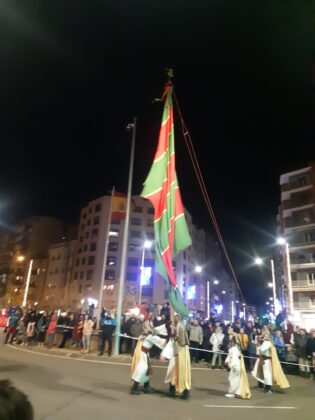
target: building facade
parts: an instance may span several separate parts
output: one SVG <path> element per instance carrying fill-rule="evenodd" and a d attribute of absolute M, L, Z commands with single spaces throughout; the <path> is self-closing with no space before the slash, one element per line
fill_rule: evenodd
<path fill-rule="evenodd" d="M 69 295 L 69 303 L 73 310 L 78 310 L 86 300 L 99 301 L 100 289 L 102 287 L 102 305 L 115 311 L 118 298 L 121 258 L 124 226 L 125 220 L 113 220 L 109 217 L 111 196 L 104 196 L 90 202 L 81 211 L 77 247 L 74 254 L 72 274 L 68 285 Z M 178 286 L 189 309 L 193 312 L 200 312 L 206 316 L 210 298 L 212 301 L 211 310 L 218 310 L 223 301 L 227 302 L 226 308 L 230 307 L 231 295 L 235 296 L 234 286 L 222 267 L 221 255 L 217 245 L 204 230 L 197 227 L 193 224 L 190 214 L 186 212 L 188 228 L 192 238 L 192 245 L 176 257 L 173 262 Z M 154 210 L 150 202 L 138 196 L 133 196 L 132 201 L 125 282 L 124 299 L 124 310 L 131 309 L 141 302 L 158 305 L 163 304 L 167 298 L 167 292 L 164 281 L 155 271 L 154 223 L 153 225 Z M 107 231 L 109 232 L 106 262 L 104 260 Z M 142 262 L 145 269 L 141 284 L 141 272 Z M 216 280 L 212 285 L 213 290 L 209 291 L 209 282 Z M 151 246 L 144 247 L 151 240 Z M 201 271 L 197 272 L 196 267 L 201 267 Z M 101 281 L 104 273 L 104 282 Z"/>
<path fill-rule="evenodd" d="M 45 280 L 48 257 L 48 250 L 52 244 L 61 241 L 68 233 L 68 226 L 62 220 L 52 217 L 39 217 L 35 216 L 27 219 L 9 228 L 1 233 L 0 238 L 0 277 L 1 281 L 0 300 L 0 304 L 12 306 L 22 304 L 27 277 L 30 267 L 30 261 L 33 260 L 32 269 L 30 273 L 30 284 L 27 304 L 33 304 L 36 302 L 41 302 Z"/>
<path fill-rule="evenodd" d="M 77 250 L 77 240 L 67 241 L 66 240 L 53 245 L 49 248 L 48 253 L 47 268 L 41 302 L 41 308 L 48 312 L 60 309 L 67 310 L 69 303 L 69 291 L 68 287 L 70 283 L 72 273 L 74 265 L 74 257 Z"/>
<path fill-rule="evenodd" d="M 311 163 L 310 165 L 301 169 L 281 175 L 280 179 L 281 193 L 281 203 L 279 213 L 279 230 L 289 246 L 282 248 L 282 258 L 284 270 L 283 283 L 280 287 L 283 302 L 287 308 L 287 312 L 292 316 L 296 324 L 307 328 L 314 327 L 315 319 L 315 164 Z M 289 252 L 285 252 L 286 248 Z"/>

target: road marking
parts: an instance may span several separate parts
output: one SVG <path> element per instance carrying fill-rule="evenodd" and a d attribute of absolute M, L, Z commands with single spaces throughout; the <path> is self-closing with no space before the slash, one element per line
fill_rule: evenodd
<path fill-rule="evenodd" d="M 74 358 L 66 356 L 59 355 L 55 355 L 33 351 L 28 349 L 22 348 L 17 347 L 13 345 L 7 345 L 11 348 L 18 351 L 30 353 L 47 357 L 56 358 L 60 358 L 68 360 L 80 361 L 94 363 L 103 364 L 114 365 L 129 366 L 132 364 L 130 363 L 126 363 L 109 361 L 93 360 L 86 359 L 85 360 L 86 354 L 80 357 Z M 196 368 L 192 367 L 191 370 L 200 370 L 209 371 L 213 371 L 208 368 Z M 162 366 L 152 365 L 153 368 L 167 369 L 168 366 Z"/>
<path fill-rule="evenodd" d="M 232 406 L 222 405 L 204 405 L 204 407 L 217 408 L 232 408 L 251 409 L 278 409 L 293 410 L 298 408 L 299 407 L 285 406 L 246 406 L 236 405 Z"/>

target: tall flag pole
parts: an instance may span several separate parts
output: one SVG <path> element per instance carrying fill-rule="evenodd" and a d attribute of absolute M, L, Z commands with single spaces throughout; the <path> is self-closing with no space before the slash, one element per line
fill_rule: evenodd
<path fill-rule="evenodd" d="M 130 216 L 131 202 L 132 182 L 133 176 L 134 158 L 135 150 L 136 128 L 137 119 L 134 117 L 133 123 L 128 125 L 127 129 L 132 130 L 132 137 L 129 172 L 128 185 L 126 208 L 126 216 L 124 228 L 122 248 L 122 253 L 120 269 L 119 291 L 117 307 L 116 328 L 115 337 L 115 341 L 114 354 L 117 355 L 119 354 L 120 346 L 120 339 L 121 327 L 123 304 L 123 297 L 125 285 L 126 264 L 127 256 L 127 251 L 129 232 Z"/>
<path fill-rule="evenodd" d="M 177 285 L 172 259 L 180 252 L 191 245 L 191 240 L 188 230 L 185 217 L 184 209 L 178 184 L 175 166 L 174 120 L 173 115 L 173 98 L 172 100 L 173 86 L 171 79 L 166 84 L 162 99 L 164 102 L 164 108 L 157 149 L 155 155 L 154 160 L 144 185 L 141 196 L 150 200 L 154 208 L 154 223 L 156 254 L 156 270 L 164 279 L 167 285 L 170 302 L 176 312 L 184 316 L 188 316 L 188 308 L 184 303 Z M 172 78 L 172 72 L 168 74 Z"/>

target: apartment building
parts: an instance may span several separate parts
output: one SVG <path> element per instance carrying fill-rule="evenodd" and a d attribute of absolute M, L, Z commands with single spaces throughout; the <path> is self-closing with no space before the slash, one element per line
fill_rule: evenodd
<path fill-rule="evenodd" d="M 282 235 L 287 241 L 289 253 L 285 253 L 285 247 L 282 248 L 282 258 L 284 270 L 283 283 L 283 299 L 288 311 L 293 318 L 296 324 L 307 328 L 314 327 L 315 323 L 315 163 L 313 162 L 306 167 L 281 175 L 280 179 L 281 195 L 281 204 L 279 210 L 279 230 Z"/>
<path fill-rule="evenodd" d="M 103 284 L 103 305 L 114 310 L 117 306 L 124 224 L 124 220 L 113 220 L 109 218 L 111 196 L 103 196 L 90 202 L 81 211 L 77 248 L 74 257 L 74 263 L 69 288 L 69 303 L 74 310 L 79 309 L 85 301 L 93 299 L 98 301 L 101 285 Z M 167 298 L 167 292 L 164 281 L 155 271 L 154 227 L 153 222 L 154 210 L 149 201 L 137 196 L 133 196 L 131 212 L 124 296 L 124 308 L 128 309 L 136 306 L 140 301 L 149 304 L 162 304 Z M 191 311 L 206 313 L 208 300 L 207 289 L 207 279 L 214 276 L 214 265 L 208 264 L 211 239 L 207 233 L 193 224 L 190 214 L 186 212 L 187 223 L 192 239 L 192 245 L 175 258 L 173 262 L 178 285 L 184 300 Z M 109 236 L 106 261 L 104 261 L 105 255 L 105 241 L 110 219 Z M 220 274 L 222 288 L 225 280 L 223 268 L 217 270 Z M 142 283 L 140 287 L 142 260 L 146 275 L 142 277 Z M 200 265 L 203 269 L 199 274 L 195 268 Z M 144 246 L 151 240 L 151 246 Z M 102 273 L 104 273 L 104 284 L 102 280 Z"/>
<path fill-rule="evenodd" d="M 72 273 L 74 265 L 74 257 L 77 250 L 77 240 L 71 240 L 69 241 L 65 240 L 51 246 L 48 251 L 47 269 L 41 302 L 41 308 L 49 312 L 57 309 L 61 309 L 65 310 L 68 309 L 69 303 L 69 293 L 68 286 L 70 283 Z"/>
<path fill-rule="evenodd" d="M 27 302 L 33 304 L 41 301 L 47 266 L 48 250 L 51 245 L 65 238 L 69 231 L 68 226 L 62 220 L 52 217 L 33 216 L 23 221 L 2 231 L 0 238 L 0 277 L 1 281 L 0 296 L 0 304 L 5 305 L 13 305 L 22 304 L 27 276 L 30 266 L 30 261 L 33 260 L 33 264 L 30 279 L 29 298 Z"/>

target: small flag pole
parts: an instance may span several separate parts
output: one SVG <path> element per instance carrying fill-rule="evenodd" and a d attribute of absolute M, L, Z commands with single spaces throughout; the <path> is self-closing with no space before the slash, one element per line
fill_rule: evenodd
<path fill-rule="evenodd" d="M 99 308 L 97 320 L 97 325 L 100 326 L 101 310 L 102 312 L 103 305 L 103 301 L 104 287 L 106 271 L 107 262 L 108 248 L 109 239 L 109 235 L 111 224 L 112 214 L 112 210 L 113 198 L 115 194 L 115 186 L 114 188 L 113 186 L 111 195 L 109 211 L 108 215 L 107 228 L 105 241 L 104 248 L 104 256 L 101 275 L 100 283 L 99 298 L 98 302 Z"/>
<path fill-rule="evenodd" d="M 133 175 L 134 159 L 135 150 L 136 130 L 136 126 L 137 120 L 135 116 L 132 124 L 128 124 L 127 129 L 132 130 L 132 140 L 131 145 L 130 164 L 129 168 L 128 189 L 127 193 L 126 214 L 122 247 L 122 253 L 120 269 L 119 291 L 117 307 L 116 326 L 115 339 L 114 354 L 117 355 L 119 354 L 120 346 L 120 339 L 122 316 L 123 306 L 123 302 L 125 283 L 126 264 L 127 256 L 127 251 L 129 231 L 130 217 L 131 202 L 132 184 Z"/>

